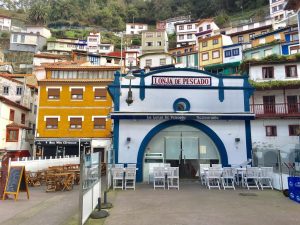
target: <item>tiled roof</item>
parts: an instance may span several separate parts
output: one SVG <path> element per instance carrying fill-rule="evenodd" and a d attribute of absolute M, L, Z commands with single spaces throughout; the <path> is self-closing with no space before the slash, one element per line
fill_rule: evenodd
<path fill-rule="evenodd" d="M 41 53 L 39 54 L 35 54 L 34 57 L 41 58 L 57 59 L 66 59 L 67 57 L 66 55 L 54 54 Z"/>
<path fill-rule="evenodd" d="M 1 77 L 14 82 L 19 84 L 23 84 L 23 82 L 17 80 L 10 76 L 7 76 L 7 74 L 0 74 L 0 78 Z"/>
<path fill-rule="evenodd" d="M 10 100 L 2 96 L 0 96 L 0 101 L 8 105 L 21 109 L 25 111 L 30 111 L 30 109 L 17 103 Z"/>
<path fill-rule="evenodd" d="M 121 58 L 121 52 L 120 51 L 116 52 L 111 52 L 105 55 L 113 57 L 117 57 Z M 124 58 L 125 55 L 125 51 L 124 50 L 122 54 Z"/>
<path fill-rule="evenodd" d="M 29 127 L 22 124 L 18 124 L 13 122 L 13 123 L 7 125 L 6 127 L 13 128 L 18 128 L 30 130 L 33 129 Z"/>
<path fill-rule="evenodd" d="M 35 76 L 36 75 L 30 74 L 11 74 L 5 73 L 1 74 L 0 72 L 0 77 L 2 77 L 4 78 L 20 84 L 24 84 L 24 83 L 14 78 L 25 78 L 26 80 L 26 85 L 31 88 L 37 88 L 37 80 Z"/>

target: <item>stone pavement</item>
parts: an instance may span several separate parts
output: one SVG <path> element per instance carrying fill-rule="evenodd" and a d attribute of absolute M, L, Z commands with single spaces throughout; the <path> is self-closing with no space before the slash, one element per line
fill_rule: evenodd
<path fill-rule="evenodd" d="M 79 195 L 78 186 L 74 186 L 74 190 L 70 191 L 47 193 L 45 191 L 45 186 L 40 187 L 30 187 L 30 198 L 28 201 L 25 192 L 20 192 L 19 198 L 16 202 L 12 199 L 6 200 L 4 201 L 0 200 L 0 224 L 7 225 L 58 225 L 63 224 L 71 217 L 78 212 Z"/>
<path fill-rule="evenodd" d="M 222 225 L 254 225 L 258 224 L 267 225 L 300 224 L 300 204 L 291 201 L 278 191 L 266 190 L 247 190 L 243 189 L 233 190 L 209 190 L 201 187 L 199 183 L 192 182 L 181 184 L 180 190 L 153 190 L 152 185 L 142 184 L 138 184 L 136 191 L 130 190 L 119 190 L 110 193 L 116 196 L 109 199 L 115 205 L 110 211 L 110 215 L 104 222 L 105 225 Z M 246 196 L 240 194 L 245 192 Z"/>

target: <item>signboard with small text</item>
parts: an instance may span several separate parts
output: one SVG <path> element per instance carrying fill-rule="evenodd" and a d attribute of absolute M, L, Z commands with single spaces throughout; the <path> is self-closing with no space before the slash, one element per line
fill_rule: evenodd
<path fill-rule="evenodd" d="M 203 77 L 197 76 L 199 77 L 187 76 L 152 76 L 152 85 L 157 86 L 196 86 L 194 87 L 201 86 L 211 86 L 211 77 L 207 77 L 201 76 Z"/>

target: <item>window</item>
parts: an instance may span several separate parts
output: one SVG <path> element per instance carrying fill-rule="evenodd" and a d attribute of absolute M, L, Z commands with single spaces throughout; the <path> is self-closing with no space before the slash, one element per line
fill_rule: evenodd
<path fill-rule="evenodd" d="M 16 94 L 18 95 L 22 95 L 22 86 L 17 86 Z"/>
<path fill-rule="evenodd" d="M 276 34 L 274 34 L 274 39 L 276 40 L 280 40 L 281 38 L 280 34 L 278 33 Z"/>
<path fill-rule="evenodd" d="M 244 42 L 244 38 L 241 34 L 239 37 L 238 35 L 238 41 L 239 43 Z"/>
<path fill-rule="evenodd" d="M 6 141 L 9 142 L 18 142 L 19 129 L 17 129 L 7 128 L 6 133 Z"/>
<path fill-rule="evenodd" d="M 166 65 L 166 58 L 161 58 L 160 61 L 160 65 Z"/>
<path fill-rule="evenodd" d="M 160 41 L 158 41 L 157 44 L 157 46 L 162 46 L 162 42 Z"/>
<path fill-rule="evenodd" d="M 162 35 L 163 34 L 159 32 L 155 35 L 158 37 L 161 37 Z"/>
<path fill-rule="evenodd" d="M 295 65 L 288 65 L 290 66 L 285 66 L 285 69 L 286 77 L 289 78 L 297 77 L 297 66 Z"/>
<path fill-rule="evenodd" d="M 33 124 L 32 127 L 32 134 L 34 135 L 35 134 L 36 124 Z"/>
<path fill-rule="evenodd" d="M 209 23 L 207 26 L 207 30 L 210 30 L 211 29 L 211 25 Z"/>
<path fill-rule="evenodd" d="M 106 98 L 106 96 L 107 92 L 105 88 L 96 88 L 94 92 L 94 99 L 99 100 L 105 100 Z"/>
<path fill-rule="evenodd" d="M 187 29 L 189 30 L 192 29 L 192 25 L 187 25 Z"/>
<path fill-rule="evenodd" d="M 203 31 L 203 27 L 199 27 L 199 32 L 202 32 Z"/>
<path fill-rule="evenodd" d="M 299 37 L 298 33 L 296 34 L 292 34 L 291 37 L 291 41 L 299 41 Z"/>
<path fill-rule="evenodd" d="M 146 46 L 149 46 L 147 47 L 152 46 L 153 46 L 153 42 L 146 42 Z"/>
<path fill-rule="evenodd" d="M 21 35 L 21 43 L 24 43 L 25 41 L 25 35 Z"/>
<path fill-rule="evenodd" d="M 15 34 L 13 36 L 13 42 L 17 42 L 18 38 L 18 36 L 19 35 Z"/>
<path fill-rule="evenodd" d="M 70 118 L 70 129 L 81 129 L 82 127 L 82 118 Z"/>
<path fill-rule="evenodd" d="M 213 51 L 212 53 L 212 57 L 213 59 L 221 57 L 220 56 L 220 52 L 218 49 L 217 51 Z"/>
<path fill-rule="evenodd" d="M 179 35 L 179 40 L 183 40 L 184 39 L 184 35 Z"/>
<path fill-rule="evenodd" d="M 58 118 L 46 118 L 46 128 L 49 129 L 57 129 L 58 127 Z"/>
<path fill-rule="evenodd" d="M 32 112 L 33 108 L 33 103 L 30 103 L 30 112 Z"/>
<path fill-rule="evenodd" d="M 207 61 L 209 58 L 209 54 L 207 53 L 202 53 L 202 59 L 203 61 Z"/>
<path fill-rule="evenodd" d="M 234 49 L 232 51 L 232 55 L 234 56 L 238 56 L 239 54 L 239 48 Z"/>
<path fill-rule="evenodd" d="M 81 88 L 72 88 L 71 91 L 71 99 L 76 99 L 74 100 L 78 99 L 76 100 L 80 99 L 79 100 L 83 99 L 83 89 Z"/>
<path fill-rule="evenodd" d="M 255 35 L 255 33 L 251 33 L 253 34 L 249 34 L 249 39 L 251 40 Z"/>
<path fill-rule="evenodd" d="M 182 26 L 181 24 L 179 27 L 179 30 L 183 30 L 184 28 L 183 24 Z"/>
<path fill-rule="evenodd" d="M 275 126 L 266 126 L 266 136 L 277 136 L 277 127 Z"/>
<path fill-rule="evenodd" d="M 38 114 L 37 113 L 37 105 L 34 105 L 34 115 Z"/>
<path fill-rule="evenodd" d="M 23 112 L 21 115 L 21 124 L 25 124 L 25 114 Z"/>
<path fill-rule="evenodd" d="M 146 37 L 149 38 L 153 38 L 154 37 L 154 33 L 150 32 L 145 33 Z"/>
<path fill-rule="evenodd" d="M 188 34 L 187 37 L 187 39 L 192 39 L 192 34 Z"/>
<path fill-rule="evenodd" d="M 3 95 L 8 95 L 9 93 L 9 86 L 3 86 Z"/>
<path fill-rule="evenodd" d="M 283 4 L 281 4 L 278 6 L 278 10 L 282 10 L 283 8 Z"/>
<path fill-rule="evenodd" d="M 202 47 L 207 47 L 207 41 L 203 42 L 202 43 Z"/>
<path fill-rule="evenodd" d="M 273 13 L 277 11 L 277 6 L 273 6 L 275 7 L 272 7 L 272 11 Z"/>
<path fill-rule="evenodd" d="M 48 91 L 48 99 L 59 99 L 60 97 L 60 89 L 58 88 L 49 88 Z"/>
<path fill-rule="evenodd" d="M 263 67 L 262 70 L 263 79 L 270 79 L 274 78 L 274 67 Z"/>
<path fill-rule="evenodd" d="M 300 125 L 289 125 L 289 136 L 299 136 L 300 134 Z"/>
<path fill-rule="evenodd" d="M 225 57 L 231 57 L 231 50 L 226 50 L 225 53 Z"/>
<path fill-rule="evenodd" d="M 214 39 L 213 41 L 213 45 L 219 44 L 218 43 L 218 39 Z"/>
<path fill-rule="evenodd" d="M 106 127 L 106 119 L 104 118 L 94 118 L 94 129 L 105 129 Z"/>
<path fill-rule="evenodd" d="M 265 44 L 266 42 L 265 38 L 260 38 L 259 40 L 259 44 Z"/>
<path fill-rule="evenodd" d="M 10 109 L 9 119 L 10 121 L 14 121 L 15 111 L 16 110 Z"/>
<path fill-rule="evenodd" d="M 264 51 L 264 56 L 266 57 L 273 54 L 273 50 L 271 49 L 267 49 L 265 50 Z"/>
<path fill-rule="evenodd" d="M 152 63 L 152 59 L 147 59 L 146 62 L 146 66 L 151 67 Z"/>
<path fill-rule="evenodd" d="M 259 52 L 255 52 L 251 54 L 251 58 L 254 59 L 259 59 L 260 57 L 260 56 Z"/>

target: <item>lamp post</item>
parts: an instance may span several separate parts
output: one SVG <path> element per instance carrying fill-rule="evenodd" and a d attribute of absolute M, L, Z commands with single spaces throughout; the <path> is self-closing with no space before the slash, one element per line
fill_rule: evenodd
<path fill-rule="evenodd" d="M 126 100 L 126 104 L 127 102 L 128 106 L 133 103 L 133 100 L 131 86 L 131 80 L 135 79 L 136 78 L 133 74 L 131 70 L 130 69 L 128 73 L 125 77 L 125 79 L 129 80 L 129 89 L 128 94 Z"/>

